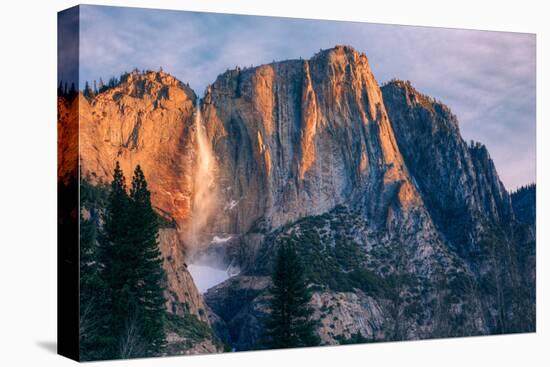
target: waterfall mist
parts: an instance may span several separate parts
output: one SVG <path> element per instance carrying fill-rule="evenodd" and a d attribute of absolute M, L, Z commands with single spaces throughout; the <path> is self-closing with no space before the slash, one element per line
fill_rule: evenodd
<path fill-rule="evenodd" d="M 235 268 L 225 263 L 224 257 L 219 251 L 209 251 L 209 245 L 220 245 L 231 238 L 225 238 L 213 237 L 209 226 L 214 214 L 220 210 L 219 204 L 220 200 L 216 177 L 217 165 L 202 117 L 200 104 L 197 100 L 194 117 L 195 139 L 195 161 L 193 174 L 194 190 L 191 218 L 187 229 L 184 234 L 187 251 L 188 268 L 200 293 L 204 292 L 209 288 L 218 284 L 236 274 Z"/>
<path fill-rule="evenodd" d="M 194 190 L 191 219 L 187 230 L 185 236 L 191 255 L 198 250 L 207 246 L 209 239 L 204 235 L 208 232 L 208 223 L 215 211 L 218 201 L 218 195 L 216 181 L 216 161 L 214 157 L 210 143 L 207 137 L 206 128 L 203 122 L 201 112 L 200 102 L 197 101 L 194 115 L 195 141 L 196 146 L 195 151 L 196 157 L 194 177 Z"/>

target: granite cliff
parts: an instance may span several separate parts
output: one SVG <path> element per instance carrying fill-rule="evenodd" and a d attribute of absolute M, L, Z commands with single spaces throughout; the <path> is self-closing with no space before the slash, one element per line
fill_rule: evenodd
<path fill-rule="evenodd" d="M 134 72 L 124 75 L 118 84 L 90 98 L 80 95 L 80 165 L 83 179 L 95 186 L 109 181 L 115 160 L 129 173 L 138 162 L 143 168 L 150 185 L 153 205 L 172 226 L 161 231 L 160 242 L 169 283 L 168 310 L 175 313 L 191 312 L 214 328 L 220 338 L 237 350 L 256 349 L 266 314 L 266 292 L 275 251 L 282 240 L 294 240 L 306 265 L 307 275 L 314 293 L 311 302 L 320 325 L 318 331 L 324 344 L 341 344 L 358 333 L 372 341 L 395 340 L 534 331 L 535 236 L 534 220 L 517 220 L 510 196 L 500 181 L 487 149 L 481 144 L 467 144 L 460 135 L 458 121 L 447 106 L 416 91 L 409 82 L 393 81 L 380 88 L 365 56 L 348 46 L 337 46 L 305 60 L 291 60 L 224 72 L 211 84 L 198 104 L 193 90 L 165 72 Z M 220 263 L 241 269 L 239 274 L 207 291 L 204 297 L 198 293 L 184 264 L 199 255 L 216 255 Z M 200 182 L 195 176 L 205 168 L 213 182 Z"/>

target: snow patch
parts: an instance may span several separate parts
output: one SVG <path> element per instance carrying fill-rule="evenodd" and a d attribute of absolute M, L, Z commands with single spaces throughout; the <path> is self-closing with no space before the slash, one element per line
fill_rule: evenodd
<path fill-rule="evenodd" d="M 228 241 L 233 237 L 231 236 L 221 238 L 217 236 L 214 236 L 211 242 L 211 244 L 217 244 L 224 243 Z"/>
<path fill-rule="evenodd" d="M 224 210 L 231 210 L 237 205 L 239 201 L 233 200 L 232 200 L 224 206 Z"/>

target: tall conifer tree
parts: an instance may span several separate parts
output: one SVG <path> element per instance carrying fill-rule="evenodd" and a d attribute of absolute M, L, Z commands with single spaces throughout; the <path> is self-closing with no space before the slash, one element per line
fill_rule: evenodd
<path fill-rule="evenodd" d="M 106 288 L 102 305 L 103 311 L 100 334 L 100 344 L 105 345 L 104 349 L 105 357 L 110 359 L 119 357 L 119 343 L 129 310 L 128 304 L 131 300 L 129 284 L 132 270 L 128 263 L 127 254 L 129 253 L 128 212 L 130 205 L 125 178 L 118 162 L 116 162 L 108 203 L 104 216 L 104 222 L 98 255 L 101 268 L 101 276 Z"/>
<path fill-rule="evenodd" d="M 114 172 L 107 206 L 103 216 L 104 223 L 99 239 L 98 253 L 99 275 L 101 279 L 100 285 L 104 287 L 98 309 L 100 313 L 96 337 L 94 341 L 97 353 L 106 359 L 140 357 L 158 355 L 165 345 L 164 326 L 165 310 L 164 287 L 165 282 L 161 256 L 157 241 L 158 229 L 157 216 L 151 206 L 150 195 L 143 172 L 138 165 L 135 170 L 129 196 L 123 171 L 117 161 Z M 83 229 L 84 249 L 87 257 L 89 244 L 86 225 Z"/>
<path fill-rule="evenodd" d="M 79 322 L 80 347 L 81 359 L 86 360 L 96 359 L 102 357 L 101 350 L 105 347 L 101 344 L 100 333 L 100 329 L 103 320 L 101 307 L 105 294 L 105 286 L 100 274 L 98 264 L 96 227 L 92 221 L 85 219 L 81 214 L 80 223 L 80 302 L 79 306 L 80 316 Z"/>
<path fill-rule="evenodd" d="M 139 165 L 135 168 L 130 195 L 131 204 L 129 213 L 131 241 L 136 260 L 134 270 L 138 311 L 138 317 L 142 326 L 142 334 L 146 343 L 146 353 L 155 354 L 161 351 L 165 343 L 164 329 L 163 328 L 165 313 L 164 285 L 165 281 L 161 255 L 157 241 L 159 227 L 157 217 L 151 205 L 150 194 L 145 177 Z"/>
<path fill-rule="evenodd" d="M 319 345 L 320 340 L 315 331 L 316 322 L 311 319 L 313 311 L 308 304 L 311 298 L 304 275 L 304 269 L 291 241 L 283 242 L 279 247 L 274 271 L 272 276 L 273 284 L 270 290 L 271 296 L 270 304 L 271 313 L 266 323 L 265 340 L 264 344 L 269 348 L 281 348 L 302 347 Z"/>

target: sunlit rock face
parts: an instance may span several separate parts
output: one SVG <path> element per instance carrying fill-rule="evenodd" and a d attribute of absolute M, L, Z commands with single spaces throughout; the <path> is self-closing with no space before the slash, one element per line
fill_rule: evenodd
<path fill-rule="evenodd" d="M 104 92 L 91 99 L 80 96 L 80 163 L 83 178 L 93 183 L 101 182 L 110 183 L 115 162 L 119 161 L 129 184 L 136 164 L 140 164 L 146 176 L 152 196 L 153 206 L 160 212 L 182 224 L 189 218 L 192 208 L 194 157 L 193 115 L 196 96 L 191 89 L 170 75 L 163 72 L 132 72 L 119 85 Z"/>
<path fill-rule="evenodd" d="M 342 203 L 357 199 L 370 202 L 367 214 L 376 215 L 374 206 L 385 205 L 395 197 L 402 209 L 419 205 L 421 201 L 408 176 L 385 110 L 380 89 L 369 67 L 367 57 L 346 46 L 338 46 L 332 49 L 320 52 L 309 60 L 296 60 L 280 62 L 247 69 L 235 69 L 222 74 L 208 89 L 202 105 L 207 132 L 220 168 L 218 180 L 225 199 L 223 216 L 217 221 L 220 232 L 245 233 L 255 222 L 262 220 L 268 227 L 275 228 L 305 216 L 323 213 Z"/>
<path fill-rule="evenodd" d="M 58 149 L 57 153 L 58 161 L 58 182 L 64 185 L 68 185 L 75 182 L 78 169 L 78 139 L 79 129 L 78 112 L 79 106 L 78 99 L 73 99 L 62 97 L 58 97 L 57 101 L 58 113 L 58 121 L 57 125 L 58 131 Z"/>

